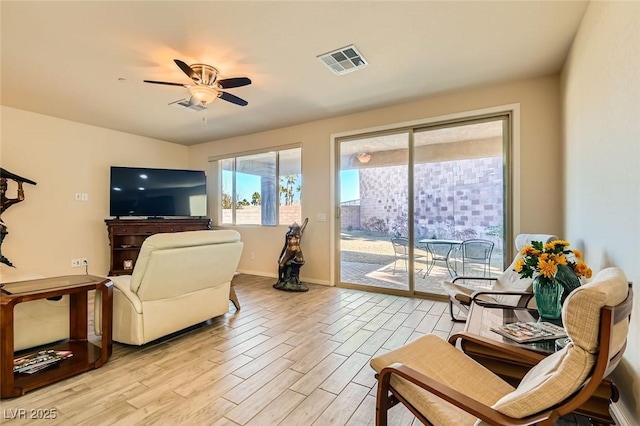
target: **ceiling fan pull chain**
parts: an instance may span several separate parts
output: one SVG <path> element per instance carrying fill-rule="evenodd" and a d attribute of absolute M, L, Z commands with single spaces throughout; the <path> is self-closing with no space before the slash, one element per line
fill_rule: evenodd
<path fill-rule="evenodd" d="M 205 132 L 207 129 L 207 121 L 206 116 L 203 116 L 202 119 L 203 125 Z"/>

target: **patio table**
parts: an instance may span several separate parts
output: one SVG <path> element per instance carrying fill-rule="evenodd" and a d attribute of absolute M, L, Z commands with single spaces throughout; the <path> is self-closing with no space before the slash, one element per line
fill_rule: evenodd
<path fill-rule="evenodd" d="M 435 265 L 435 261 L 444 261 L 451 278 L 458 274 L 457 273 L 455 266 L 452 266 L 450 260 L 452 252 L 459 247 L 463 242 L 459 240 L 439 239 L 423 239 L 418 241 L 419 246 L 424 247 L 431 257 L 431 261 L 426 270 L 425 276 L 429 274 Z"/>

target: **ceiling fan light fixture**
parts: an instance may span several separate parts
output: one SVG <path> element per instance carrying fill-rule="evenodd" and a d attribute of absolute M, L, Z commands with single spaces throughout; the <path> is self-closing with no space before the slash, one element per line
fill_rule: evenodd
<path fill-rule="evenodd" d="M 249 85 L 253 82 L 247 77 L 237 77 L 218 80 L 218 70 L 210 65 L 202 64 L 197 64 L 189 65 L 178 59 L 174 59 L 175 64 L 196 84 L 194 85 L 181 83 L 149 80 L 142 80 L 146 83 L 174 86 L 179 86 L 188 89 L 191 96 L 187 99 L 183 99 L 169 104 L 192 110 L 199 111 L 206 108 L 206 105 L 212 102 L 217 98 L 241 106 L 249 105 L 247 101 L 239 97 L 225 91 L 225 90 Z"/>
<path fill-rule="evenodd" d="M 208 104 L 214 101 L 218 96 L 218 91 L 214 88 L 210 86 L 200 85 L 196 85 L 189 88 L 189 91 L 192 97 L 198 101 L 203 104 Z"/>
<path fill-rule="evenodd" d="M 207 85 L 213 85 L 217 79 L 218 74 L 218 70 L 210 65 L 202 64 L 193 64 L 188 67 L 193 71 L 194 74 L 192 78 L 196 83 Z"/>
<path fill-rule="evenodd" d="M 369 162 L 371 158 L 371 155 L 368 153 L 361 153 L 357 155 L 357 158 L 360 163 L 365 164 Z"/>

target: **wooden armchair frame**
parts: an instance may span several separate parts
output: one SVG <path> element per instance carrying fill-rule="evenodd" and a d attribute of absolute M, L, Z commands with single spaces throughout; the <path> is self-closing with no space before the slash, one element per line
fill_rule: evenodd
<path fill-rule="evenodd" d="M 598 387 L 601 381 L 613 371 L 620 361 L 626 347 L 626 340 L 621 350 L 610 356 L 609 351 L 611 346 L 612 332 L 614 325 L 630 317 L 633 303 L 633 291 L 630 283 L 627 298 L 620 304 L 614 307 L 606 306 L 601 309 L 599 332 L 599 348 L 597 358 L 591 374 L 580 388 L 574 394 L 555 406 L 525 418 L 513 418 L 505 415 L 405 365 L 397 363 L 384 368 L 376 375 L 378 382 L 376 409 L 376 426 L 387 426 L 387 411 L 401 401 L 424 425 L 431 425 L 428 419 L 390 385 L 390 377 L 394 374 L 437 396 L 471 414 L 491 424 L 509 426 L 538 424 L 542 426 L 553 425 L 558 418 L 572 412 L 585 403 Z M 535 365 L 543 359 L 545 355 L 468 333 L 458 333 L 449 338 L 449 343 L 455 346 L 458 341 L 469 341 L 486 347 L 494 351 L 520 357 L 525 365 Z"/>

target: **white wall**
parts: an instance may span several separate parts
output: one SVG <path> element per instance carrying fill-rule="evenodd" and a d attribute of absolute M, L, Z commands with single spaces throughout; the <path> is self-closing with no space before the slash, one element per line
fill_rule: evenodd
<path fill-rule="evenodd" d="M 89 258 L 89 273 L 105 276 L 108 272 L 109 252 L 107 232 L 104 220 L 109 217 L 109 166 L 114 165 L 175 168 L 186 168 L 188 164 L 188 149 L 184 146 L 73 122 L 2 106 L 1 113 L 2 126 L 1 130 L 0 163 L 3 168 L 37 182 L 36 186 L 24 185 L 26 200 L 11 207 L 1 215 L 10 232 L 2 245 L 2 253 L 10 259 L 16 267 L 16 272 L 23 271 L 35 272 L 48 276 L 84 273 L 84 269 L 70 267 L 71 258 Z M 87 193 L 89 198 L 87 202 L 75 201 L 75 193 Z M 7 197 L 15 198 L 17 189 L 11 181 Z"/>
<path fill-rule="evenodd" d="M 624 358 L 614 374 L 614 382 L 620 387 L 623 410 L 632 426 L 640 423 L 640 282 L 640 2 L 592 2 L 584 17 L 562 75 L 562 85 L 565 143 L 565 238 L 583 245 L 587 262 L 595 271 L 610 266 L 621 267 L 635 287 L 636 294 L 628 345 Z"/>
<path fill-rule="evenodd" d="M 206 169 L 208 157 L 297 143 L 302 143 L 302 170 L 303 174 L 302 217 L 310 219 L 302 243 L 306 264 L 301 270 L 301 279 L 318 283 L 331 283 L 330 258 L 332 254 L 330 221 L 334 215 L 329 209 L 333 195 L 330 174 L 332 158 L 330 154 L 331 134 L 441 116 L 502 105 L 519 103 L 521 115 L 520 137 L 521 143 L 521 181 L 518 189 L 521 199 L 520 228 L 516 232 L 538 232 L 562 235 L 561 135 L 560 116 L 559 76 L 540 78 L 506 83 L 448 93 L 417 101 L 370 111 L 197 145 L 189 147 L 189 163 L 191 168 Z M 235 228 L 241 233 L 245 246 L 239 267 L 240 271 L 275 276 L 277 269 L 277 261 L 284 239 L 286 226 L 274 227 L 241 226 Z M 315 222 L 317 212 L 327 214 L 328 222 Z M 250 252 L 257 254 L 255 260 L 250 259 Z"/>

